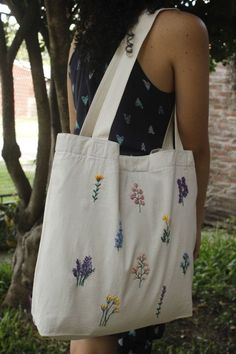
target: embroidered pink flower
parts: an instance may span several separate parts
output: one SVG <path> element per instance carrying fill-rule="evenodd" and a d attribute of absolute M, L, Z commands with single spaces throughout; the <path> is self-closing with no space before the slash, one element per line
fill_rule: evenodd
<path fill-rule="evenodd" d="M 145 205 L 145 200 L 143 192 L 143 190 L 139 188 L 138 184 L 136 183 L 135 182 L 132 188 L 132 193 L 130 195 L 130 199 L 134 201 L 135 204 L 139 206 L 139 212 L 141 212 L 141 207 Z"/>
<path fill-rule="evenodd" d="M 137 265 L 132 268 L 131 271 L 132 274 L 135 274 L 135 279 L 138 279 L 139 281 L 139 287 L 141 287 L 142 283 L 146 278 L 150 271 L 150 269 L 148 264 L 146 261 L 146 256 L 147 255 L 143 254 L 137 257 Z"/>

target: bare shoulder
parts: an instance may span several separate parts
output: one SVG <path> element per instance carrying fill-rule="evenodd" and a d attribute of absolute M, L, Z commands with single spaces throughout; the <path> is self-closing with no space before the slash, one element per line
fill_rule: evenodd
<path fill-rule="evenodd" d="M 154 25 L 153 29 L 156 35 L 161 34 L 163 40 L 168 41 L 169 45 L 174 45 L 175 48 L 177 46 L 181 49 L 182 46 L 190 45 L 205 44 L 209 42 L 208 32 L 205 23 L 197 16 L 193 14 L 184 11 L 176 10 L 167 10 L 161 12 L 158 17 Z"/>

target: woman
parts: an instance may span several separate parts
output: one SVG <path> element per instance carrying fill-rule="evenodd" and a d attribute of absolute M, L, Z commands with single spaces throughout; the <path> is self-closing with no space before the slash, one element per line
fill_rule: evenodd
<path fill-rule="evenodd" d="M 179 131 L 184 148 L 193 151 L 196 167 L 198 187 L 197 210 L 197 234 L 194 255 L 194 259 L 198 258 L 201 240 L 201 227 L 204 217 L 204 205 L 209 173 L 208 108 L 209 92 L 208 51 L 209 45 L 207 29 L 203 23 L 198 17 L 182 11 L 172 9 L 159 14 L 142 46 L 130 76 L 110 133 L 109 139 L 119 143 L 121 154 L 132 155 L 147 155 L 153 149 L 161 147 L 174 103 L 176 104 Z M 128 34 L 127 52 L 132 51 L 132 34 L 128 31 L 138 20 L 139 16 L 143 10 L 147 9 L 151 12 L 165 6 L 165 2 L 156 0 L 111 0 L 107 3 L 100 0 L 80 0 L 80 20 L 77 25 L 77 35 L 71 46 L 69 59 L 68 82 L 68 97 L 70 116 L 70 133 L 79 134 L 83 122 L 94 95 L 109 62 L 123 37 Z M 162 337 L 165 324 L 157 326 L 151 326 L 128 332 L 110 336 L 71 341 L 70 354 L 115 354 L 119 353 L 134 354 L 142 354 L 151 353 L 152 340 Z"/>

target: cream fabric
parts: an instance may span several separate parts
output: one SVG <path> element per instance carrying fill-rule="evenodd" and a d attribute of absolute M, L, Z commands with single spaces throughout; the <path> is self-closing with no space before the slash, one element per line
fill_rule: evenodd
<path fill-rule="evenodd" d="M 162 9 L 153 14 L 143 13 L 134 29 L 135 35 L 133 56 L 127 56 L 125 52 L 125 39 L 121 42 L 104 76 L 91 105 L 80 135 L 61 133 L 57 136 L 56 147 L 46 201 L 42 232 L 34 278 L 31 313 L 40 335 L 54 337 L 61 339 L 78 339 L 93 336 L 107 335 L 174 320 L 178 318 L 192 316 L 192 297 L 193 253 L 196 235 L 196 207 L 197 185 L 193 155 L 191 151 L 183 150 L 178 131 L 176 115 L 173 113 L 162 149 L 158 149 L 149 155 L 143 156 L 128 156 L 120 155 L 118 143 L 108 140 L 109 132 L 131 70 L 140 48 L 156 17 Z M 175 150 L 172 141 L 172 129 L 175 125 Z"/>

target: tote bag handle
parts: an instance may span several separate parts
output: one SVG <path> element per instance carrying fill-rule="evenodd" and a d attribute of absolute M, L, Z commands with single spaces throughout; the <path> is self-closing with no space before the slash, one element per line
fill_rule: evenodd
<path fill-rule="evenodd" d="M 102 79 L 94 97 L 80 132 L 80 135 L 97 137 L 101 138 L 108 139 L 110 131 L 126 85 L 140 49 L 156 18 L 161 11 L 168 10 L 179 10 L 174 8 L 164 8 L 157 10 L 154 14 L 149 14 L 146 9 L 140 16 L 138 23 L 134 26 L 132 30 L 135 36 L 135 42 L 133 46 L 133 51 L 131 55 L 127 55 L 125 48 L 126 46 L 126 37 L 124 37 L 116 51 Z M 165 149 L 173 149 L 173 124 L 174 126 L 175 149 L 182 150 L 183 148 L 179 135 L 175 110 L 174 108 L 165 136 L 162 148 Z"/>

